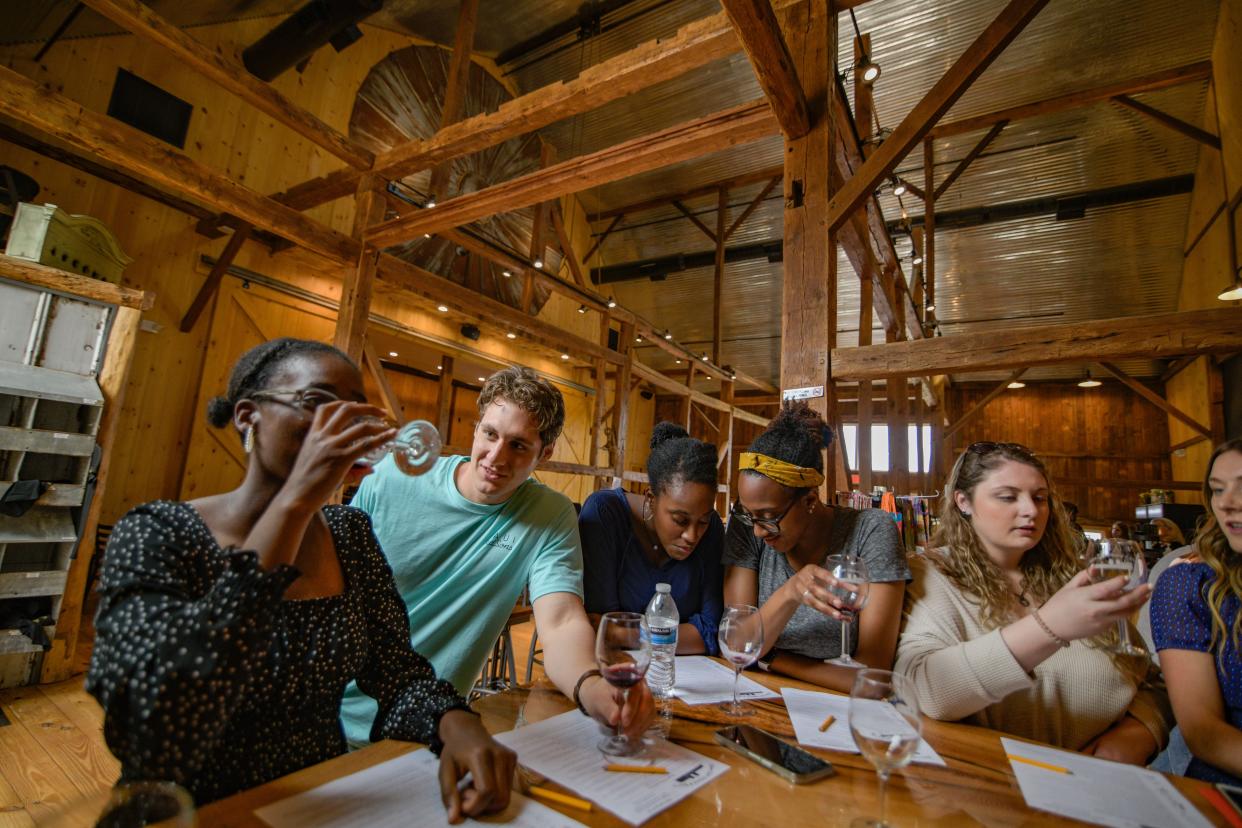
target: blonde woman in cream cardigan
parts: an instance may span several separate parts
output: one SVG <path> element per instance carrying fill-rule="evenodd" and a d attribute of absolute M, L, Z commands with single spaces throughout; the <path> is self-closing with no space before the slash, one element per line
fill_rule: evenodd
<path fill-rule="evenodd" d="M 905 621 L 894 669 L 913 678 L 923 711 L 935 719 L 961 721 L 1122 762 L 1145 765 L 1165 744 L 1171 720 L 1166 693 L 1149 682 L 1146 665 L 1121 660 L 1101 649 L 1118 619 L 1128 618 L 1151 594 L 1147 584 L 1123 594 L 1124 577 L 1092 585 L 1071 542 L 1066 520 L 1044 464 L 1025 447 L 1007 443 L 975 443 L 958 458 L 946 486 L 939 531 L 932 550 L 911 562 L 915 579 L 907 591 Z"/>

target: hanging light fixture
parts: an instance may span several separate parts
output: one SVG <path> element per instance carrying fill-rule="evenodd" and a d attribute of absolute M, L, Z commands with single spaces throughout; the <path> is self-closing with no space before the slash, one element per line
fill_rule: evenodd
<path fill-rule="evenodd" d="M 1094 378 L 1089 368 L 1086 372 L 1086 378 L 1078 383 L 1077 386 L 1081 388 L 1093 388 L 1102 385 L 1102 383 Z"/>

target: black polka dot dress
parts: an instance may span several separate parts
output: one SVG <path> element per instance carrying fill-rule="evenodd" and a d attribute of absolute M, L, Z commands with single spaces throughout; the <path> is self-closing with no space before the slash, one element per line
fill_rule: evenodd
<path fill-rule="evenodd" d="M 115 526 L 102 565 L 96 639 L 86 685 L 105 710 L 105 738 L 122 765 L 122 780 L 176 780 L 202 805 L 346 752 L 339 708 L 346 684 L 353 680 L 380 705 L 371 736 L 424 742 L 439 750 L 438 723 L 443 712 L 468 706 L 448 682 L 437 679 L 430 663 L 411 649 L 406 611 L 365 512 L 345 506 L 324 507 L 346 586 L 339 596 L 283 601 L 282 595 L 299 574 L 294 566 L 262 570 L 255 553 L 220 547 L 196 511 L 186 503 L 158 501 L 133 509 Z"/>

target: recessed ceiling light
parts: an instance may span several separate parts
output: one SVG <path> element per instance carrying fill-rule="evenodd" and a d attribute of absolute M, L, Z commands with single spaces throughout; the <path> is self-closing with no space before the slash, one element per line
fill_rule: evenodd
<path fill-rule="evenodd" d="M 390 351 L 388 355 L 391 357 L 395 357 L 394 358 L 399 356 L 398 352 L 392 351 Z"/>
<path fill-rule="evenodd" d="M 425 239 L 429 239 L 431 238 L 431 234 L 429 233 L 425 233 L 424 236 Z"/>
<path fill-rule="evenodd" d="M 486 381 L 486 378 L 482 376 L 479 376 L 477 381 L 484 382 Z"/>
<path fill-rule="evenodd" d="M 426 202 L 425 207 L 429 209 L 436 207 L 436 202 L 433 197 Z"/>
<path fill-rule="evenodd" d="M 610 296 L 607 302 L 607 306 L 611 309 L 616 307 L 617 303 L 615 299 Z"/>
<path fill-rule="evenodd" d="M 674 360 L 676 364 L 681 364 L 681 360 L 678 358 Z"/>
<path fill-rule="evenodd" d="M 504 270 L 503 272 L 503 276 L 507 278 L 511 278 L 512 274 L 510 270 Z"/>
<path fill-rule="evenodd" d="M 569 360 L 570 356 L 566 353 L 562 353 L 560 358 L 563 360 Z"/>
<path fill-rule="evenodd" d="M 587 308 L 584 304 L 580 304 L 580 306 L 577 310 L 577 312 L 581 314 L 585 314 L 587 312 Z"/>
<path fill-rule="evenodd" d="M 666 330 L 664 334 L 664 339 L 667 340 L 672 340 L 672 335 L 666 328 Z"/>
<path fill-rule="evenodd" d="M 642 343 L 643 341 L 643 337 L 641 336 L 637 336 L 635 340 L 636 343 Z"/>
<path fill-rule="evenodd" d="M 935 304 L 933 303 L 928 303 L 926 306 L 926 310 L 929 312 L 934 312 L 936 308 Z"/>
<path fill-rule="evenodd" d="M 533 265 L 536 269 L 543 268 L 543 261 L 538 258 L 534 260 Z"/>
<path fill-rule="evenodd" d="M 507 338 L 512 339 L 516 339 L 517 335 L 515 334 L 517 333 L 510 332 L 506 333 Z"/>
<path fill-rule="evenodd" d="M 437 371 L 442 371 L 443 369 L 442 365 L 437 365 L 436 368 Z"/>
<path fill-rule="evenodd" d="M 1025 383 L 1018 381 L 1012 381 L 1007 386 L 1008 389 L 1020 389 L 1025 387 Z"/>
<path fill-rule="evenodd" d="M 448 312 L 449 308 L 445 305 L 440 304 L 442 305 L 438 305 L 438 311 L 443 312 Z"/>

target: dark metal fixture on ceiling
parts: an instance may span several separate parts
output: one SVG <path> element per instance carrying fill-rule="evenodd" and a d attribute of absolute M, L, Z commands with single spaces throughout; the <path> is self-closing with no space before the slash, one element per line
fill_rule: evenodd
<path fill-rule="evenodd" d="M 339 52 L 363 36 L 356 24 L 381 10 L 384 0 L 311 0 L 246 49 L 242 56 L 244 65 L 255 76 L 270 82 L 288 69 L 307 59 L 322 46 L 329 43 Z"/>

